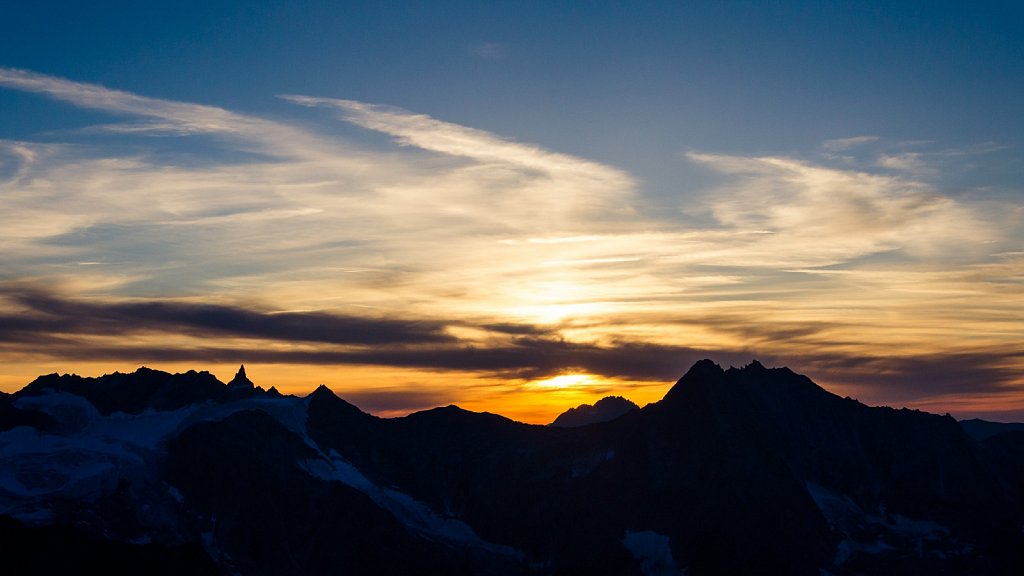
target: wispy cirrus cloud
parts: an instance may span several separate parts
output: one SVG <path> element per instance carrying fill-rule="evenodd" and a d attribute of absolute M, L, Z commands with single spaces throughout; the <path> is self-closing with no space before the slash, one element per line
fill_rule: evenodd
<path fill-rule="evenodd" d="M 993 210 L 942 194 L 917 171 L 880 167 L 873 161 L 835 166 L 784 156 L 747 156 L 691 152 L 688 162 L 719 174 L 721 185 L 680 198 L 676 213 L 643 214 L 644 183 L 621 169 L 398 108 L 340 99 L 287 95 L 290 103 L 329 110 L 341 121 L 389 136 L 398 146 L 384 150 L 303 122 L 263 118 L 206 105 L 175 102 L 19 70 L 0 69 L 0 85 L 127 118 L 81 132 L 75 144 L 0 140 L 0 262 L 7 285 L 50 286 L 50 292 L 11 292 L 0 304 L 5 354 L 76 358 L 260 361 L 311 366 L 363 365 L 539 378 L 575 369 L 614 378 L 672 379 L 691 361 L 708 356 L 740 364 L 755 356 L 823 368 L 841 366 L 864 378 L 863 390 L 895 386 L 890 397 L 923 401 L 929 390 L 900 376 L 918 364 L 900 359 L 951 357 L 967 332 L 972 342 L 969 362 L 991 381 L 1007 384 L 1018 359 L 1005 352 L 1024 341 L 1019 315 L 1021 207 L 1001 203 Z M 210 152 L 197 160 L 166 149 L 177 136 L 210 138 Z M 863 136 L 829 142 L 821 150 L 836 154 L 882 146 L 879 138 Z M 129 154 L 105 143 L 111 136 L 134 139 Z M 997 389 L 964 382 L 964 393 L 995 394 Z M 932 386 L 938 395 L 958 389 L 950 382 Z"/>
<path fill-rule="evenodd" d="M 288 95 L 281 97 L 299 105 L 325 107 L 338 111 L 342 119 L 356 125 L 392 136 L 399 144 L 470 160 L 475 164 L 457 168 L 453 175 L 459 178 L 468 178 L 480 187 L 474 192 L 488 195 L 476 201 L 520 214 L 527 208 L 542 222 L 564 228 L 573 227 L 572 216 L 586 216 L 589 222 L 632 214 L 628 204 L 636 186 L 635 180 L 624 171 L 592 161 L 501 138 L 488 132 L 443 121 L 397 108 L 369 104 L 350 100 Z M 432 195 L 443 194 L 443 182 Z M 562 219 L 554 222 L 552 215 Z"/>
<path fill-rule="evenodd" d="M 139 133 L 168 133 L 181 135 L 206 134 L 237 137 L 238 141 L 261 145 L 262 150 L 277 153 L 293 153 L 314 154 L 317 149 L 330 145 L 328 140 L 315 138 L 311 133 L 288 125 L 226 110 L 218 107 L 142 96 L 133 93 L 17 69 L 0 67 L 0 86 L 43 95 L 83 108 L 119 114 L 154 119 L 146 124 L 100 125 L 105 130 Z"/>
<path fill-rule="evenodd" d="M 779 157 L 743 157 L 690 153 L 688 157 L 719 172 L 739 177 L 716 192 L 711 202 L 712 213 L 718 222 L 735 230 L 762 233 L 756 243 L 765 249 L 757 258 L 764 266 L 795 265 L 817 266 L 841 263 L 872 254 L 894 250 L 904 251 L 913 256 L 937 255 L 981 245 L 997 236 L 972 210 L 941 194 L 925 183 L 906 178 L 816 166 L 805 162 Z M 747 261 L 744 265 L 756 266 L 757 262 Z"/>
<path fill-rule="evenodd" d="M 827 140 L 821 144 L 821 148 L 825 151 L 831 153 L 842 152 L 881 140 L 876 136 L 868 136 L 858 136 Z"/>

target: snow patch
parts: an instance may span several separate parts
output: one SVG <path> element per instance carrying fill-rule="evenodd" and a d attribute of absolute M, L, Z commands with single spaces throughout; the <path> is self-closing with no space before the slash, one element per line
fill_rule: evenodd
<path fill-rule="evenodd" d="M 489 552 L 518 558 L 520 555 L 513 548 L 494 544 L 481 539 L 469 525 L 458 519 L 438 515 L 425 504 L 416 500 L 409 495 L 392 489 L 378 486 L 332 449 L 326 458 L 308 459 L 301 463 L 306 471 L 315 477 L 330 481 L 341 482 L 366 494 L 374 503 L 395 515 L 405 526 L 426 537 L 469 546 Z"/>
<path fill-rule="evenodd" d="M 168 493 L 174 501 L 179 504 L 183 504 L 185 500 L 184 497 L 179 490 L 175 487 L 165 483 Z"/>
<path fill-rule="evenodd" d="M 264 412 L 298 436 L 320 456 L 302 463 L 309 473 L 322 479 L 341 482 L 366 494 L 379 506 L 393 514 L 411 530 L 429 539 L 469 546 L 485 552 L 521 558 L 515 549 L 484 541 L 466 522 L 437 514 L 425 504 L 400 491 L 378 486 L 333 450 L 326 455 L 309 435 L 307 428 L 308 413 L 305 399 L 289 397 L 243 399 L 224 404 L 210 402 L 164 411 L 149 409 L 137 414 L 118 412 L 105 417 L 85 398 L 64 392 L 53 392 L 42 395 L 18 398 L 16 407 L 48 413 L 57 421 L 57 429 L 42 432 L 30 427 L 18 427 L 0 434 L 0 513 L 39 523 L 52 519 L 53 512 L 41 505 L 56 495 L 80 502 L 92 502 L 115 489 L 120 479 L 136 476 L 144 477 L 149 463 L 164 450 L 165 441 L 196 423 L 222 420 L 240 411 L 255 410 Z M 166 488 L 167 502 L 182 504 L 185 498 L 176 487 L 162 483 L 153 485 L 154 489 Z M 213 554 L 218 550 L 212 534 L 203 534 L 204 545 Z"/>
<path fill-rule="evenodd" d="M 642 573 L 646 576 L 678 576 L 685 575 L 686 571 L 678 567 L 672 554 L 669 537 L 652 531 L 627 531 L 623 539 L 623 544 L 636 559 L 640 561 Z"/>
<path fill-rule="evenodd" d="M 870 523 L 880 525 L 892 531 L 914 536 L 919 536 L 928 539 L 937 539 L 950 534 L 950 529 L 936 522 L 927 520 L 917 520 L 898 514 L 886 514 L 884 507 L 878 515 L 865 515 L 865 519 Z"/>
<path fill-rule="evenodd" d="M 56 419 L 55 429 L 42 432 L 30 427 L 18 427 L 0 433 L 0 514 L 9 514 L 25 520 L 42 519 L 41 504 L 56 496 L 82 502 L 92 502 L 116 489 L 120 480 L 127 478 L 146 478 L 149 462 L 161 452 L 166 439 L 197 422 L 222 419 L 241 410 L 263 410 L 309 442 L 305 429 L 305 407 L 298 398 L 251 399 L 224 404 L 209 402 L 166 411 L 148 410 L 135 414 L 119 412 L 103 417 L 85 398 L 65 392 L 51 392 L 41 395 L 18 398 L 14 404 L 18 408 L 46 413 Z M 179 504 L 185 499 L 173 487 L 168 487 L 168 496 Z"/>
<path fill-rule="evenodd" d="M 947 554 L 942 550 L 960 549 L 961 543 L 952 537 L 950 529 L 934 521 L 913 519 L 899 514 L 888 513 L 883 505 L 874 513 L 869 513 L 863 509 L 848 496 L 837 494 L 817 484 L 808 482 L 807 487 L 808 492 L 833 530 L 843 538 L 837 546 L 833 562 L 840 566 L 856 554 L 879 555 L 910 547 L 920 557 L 932 555 L 942 558 Z"/>
<path fill-rule="evenodd" d="M 20 409 L 41 412 L 53 417 L 57 424 L 59 432 L 65 433 L 79 431 L 86 428 L 92 423 L 102 418 L 95 406 L 83 397 L 65 392 L 51 392 L 41 395 L 20 397 L 14 402 L 14 406 Z"/>

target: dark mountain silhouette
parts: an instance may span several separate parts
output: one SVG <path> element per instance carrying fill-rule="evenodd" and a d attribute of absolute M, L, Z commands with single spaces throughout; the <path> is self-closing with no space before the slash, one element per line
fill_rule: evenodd
<path fill-rule="evenodd" d="M 233 379 L 228 384 L 228 388 L 254 388 L 255 386 L 253 382 L 247 377 L 245 370 L 244 365 L 240 365 L 239 369 Z"/>
<path fill-rule="evenodd" d="M 67 525 L 30 528 L 11 518 L 0 516 L 0 540 L 3 552 L 2 558 L 5 574 L 101 574 L 112 576 L 136 576 L 143 574 L 158 576 L 215 576 L 224 572 L 197 543 L 174 546 L 154 544 L 135 544 L 104 539 Z"/>
<path fill-rule="evenodd" d="M 557 427 L 575 427 L 613 420 L 628 412 L 640 408 L 636 404 L 620 396 L 608 396 L 597 401 L 594 405 L 584 404 L 569 409 L 557 417 L 550 425 Z"/>
<path fill-rule="evenodd" d="M 103 416 L 117 412 L 136 414 L 146 409 L 163 410 L 172 410 L 216 398 L 226 397 L 227 393 L 223 384 L 208 372 L 189 371 L 183 374 L 173 374 L 142 367 L 130 374 L 115 373 L 98 378 L 86 378 L 75 375 L 50 374 L 38 378 L 16 395 L 34 395 L 49 392 L 66 392 L 87 399 Z"/>
<path fill-rule="evenodd" d="M 1024 423 L 1010 423 L 992 422 L 979 419 L 960 420 L 961 425 L 968 434 L 977 440 L 985 440 L 994 436 L 1007 432 L 1024 432 Z"/>
<path fill-rule="evenodd" d="M 208 561 L 225 573 L 250 574 L 702 574 L 1020 574 L 1024 565 L 1024 432 L 1009 430 L 975 439 L 953 418 L 904 409 L 874 408 L 834 395 L 786 368 L 768 369 L 758 363 L 725 370 L 708 360 L 696 363 L 660 401 L 595 425 L 573 427 L 524 425 L 494 414 L 468 412 L 452 405 L 388 420 L 366 414 L 322 386 L 303 399 L 255 388 L 243 370 L 227 385 L 204 373 L 169 374 L 146 369 L 92 379 L 51 374 L 0 402 L 0 509 L 6 528 L 28 545 L 51 545 L 54 537 L 130 546 L 132 556 L 156 565 L 179 553 L 199 567 Z"/>

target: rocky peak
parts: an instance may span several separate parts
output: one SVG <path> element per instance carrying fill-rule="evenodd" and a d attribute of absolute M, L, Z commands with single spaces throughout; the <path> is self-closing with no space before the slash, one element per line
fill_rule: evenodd
<path fill-rule="evenodd" d="M 695 363 L 676 383 L 666 394 L 663 401 L 670 404 L 676 402 L 680 398 L 698 389 L 707 389 L 721 383 L 724 379 L 726 372 L 719 365 L 708 359 L 704 359 Z"/>
<path fill-rule="evenodd" d="M 307 398 L 312 399 L 330 399 L 337 398 L 337 395 L 328 387 L 324 384 L 320 384 Z"/>
<path fill-rule="evenodd" d="M 597 401 L 594 405 L 584 404 L 568 410 L 557 417 L 550 425 L 557 427 L 577 427 L 594 423 L 610 421 L 639 408 L 636 404 L 621 396 L 608 396 Z"/>
<path fill-rule="evenodd" d="M 249 380 L 246 374 L 244 364 L 242 364 L 233 379 L 227 385 L 231 388 L 236 388 L 241 387 L 250 388 L 254 388 L 253 381 Z"/>

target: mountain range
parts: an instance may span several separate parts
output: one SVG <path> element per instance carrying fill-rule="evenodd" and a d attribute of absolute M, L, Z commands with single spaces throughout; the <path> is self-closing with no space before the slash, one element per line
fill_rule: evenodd
<path fill-rule="evenodd" d="M 322 386 L 302 399 L 255 386 L 242 369 L 227 385 L 207 372 L 167 373 L 146 368 L 94 378 L 54 374 L 40 377 L 15 394 L 0 394 L 0 561 L 14 573 L 60 573 L 97 568 L 109 574 L 481 574 L 485 575 L 652 574 L 1024 574 L 1024 429 L 901 409 L 869 406 L 835 395 L 786 368 L 766 368 L 757 362 L 727 370 L 705 359 L 695 364 L 660 401 L 637 409 L 612 400 L 620 412 L 591 423 L 539 426 L 448 406 L 390 419 L 367 414 Z"/>
<path fill-rule="evenodd" d="M 594 405 L 584 404 L 569 409 L 557 417 L 550 425 L 558 427 L 576 427 L 613 420 L 628 412 L 640 408 L 636 404 L 620 396 L 608 396 L 597 401 Z"/>

